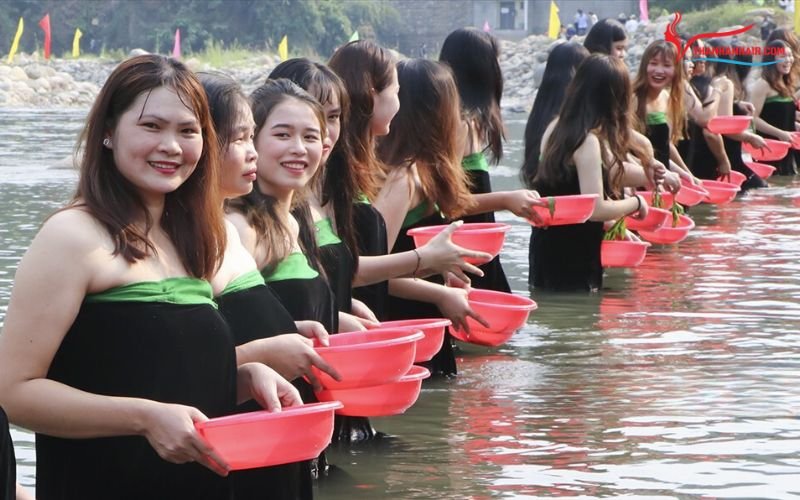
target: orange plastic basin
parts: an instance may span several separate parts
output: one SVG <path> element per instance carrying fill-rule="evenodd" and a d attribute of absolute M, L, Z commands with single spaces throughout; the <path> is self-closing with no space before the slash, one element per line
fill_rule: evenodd
<path fill-rule="evenodd" d="M 429 361 L 442 348 L 445 334 L 445 328 L 453 323 L 447 319 L 434 318 L 436 319 L 417 319 L 390 321 L 381 323 L 380 328 L 409 328 L 415 331 L 421 331 L 425 337 L 417 342 L 414 364 Z"/>
<path fill-rule="evenodd" d="M 668 221 L 663 227 L 653 232 L 644 231 L 640 231 L 639 235 L 648 242 L 659 244 L 670 244 L 677 243 L 685 239 L 688 235 L 689 231 L 696 226 L 692 219 L 685 215 L 680 215 L 677 226 L 672 227 L 672 221 Z"/>
<path fill-rule="evenodd" d="M 529 219 L 530 224 L 540 227 L 563 225 L 578 224 L 585 222 L 591 215 L 594 209 L 595 202 L 600 196 L 596 194 L 587 194 L 585 195 L 574 195 L 556 196 L 544 198 L 546 200 L 552 200 L 553 206 L 553 213 L 551 216 L 549 207 L 533 206 L 532 209 L 541 217 L 541 223 Z"/>
<path fill-rule="evenodd" d="M 397 380 L 405 374 L 414 362 L 417 342 L 425 337 L 423 333 L 405 328 L 380 328 L 371 330 L 334 334 L 329 337 L 330 347 L 315 346 L 316 350 L 323 359 L 337 370 L 343 379 L 338 382 L 313 366 L 313 371 L 325 388 L 334 389 L 360 387 L 385 384 Z"/>
<path fill-rule="evenodd" d="M 611 240 L 603 240 L 601 246 L 601 263 L 602 267 L 636 267 L 642 263 L 646 255 L 647 249 L 651 243 L 622 240 L 615 241 Z"/>
<path fill-rule="evenodd" d="M 493 258 L 500 253 L 505 239 L 505 234 L 510 230 L 511 226 L 507 224 L 497 223 L 465 223 L 455 230 L 451 238 L 456 245 L 472 250 L 481 251 L 491 254 Z M 447 227 L 447 225 L 437 225 L 408 229 L 407 234 L 413 238 L 416 247 L 421 247 Z M 465 261 L 477 265 L 486 263 L 486 260 L 466 258 Z"/>
<path fill-rule="evenodd" d="M 277 465 L 316 458 L 330 443 L 333 430 L 334 411 L 343 407 L 339 401 L 332 401 L 285 408 L 280 412 L 258 411 L 211 419 L 205 422 L 196 422 L 195 426 L 200 434 L 221 456 L 233 470 L 238 470 Z"/>
<path fill-rule="evenodd" d="M 320 401 L 340 401 L 343 406 L 335 412 L 339 415 L 373 417 L 396 415 L 403 413 L 415 403 L 418 398 L 421 388 L 422 380 L 429 377 L 430 373 L 426 368 L 414 365 L 397 381 L 382 385 L 369 387 L 346 389 L 328 389 L 315 393 Z"/>
<path fill-rule="evenodd" d="M 537 304 L 531 299 L 513 294 L 488 290 L 474 289 L 469 293 L 468 300 L 471 308 L 488 322 L 491 327 L 487 328 L 471 318 L 466 318 L 470 328 L 469 336 L 465 331 L 451 328 L 450 332 L 455 338 L 464 342 L 488 346 L 497 346 L 504 343 L 526 322 L 530 312 L 537 308 Z"/>

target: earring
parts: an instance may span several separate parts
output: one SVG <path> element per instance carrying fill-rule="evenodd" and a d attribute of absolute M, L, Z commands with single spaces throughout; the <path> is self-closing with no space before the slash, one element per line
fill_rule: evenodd
<path fill-rule="evenodd" d="M 107 137 L 103 140 L 102 144 L 107 148 L 111 149 L 112 145 L 111 139 Z"/>

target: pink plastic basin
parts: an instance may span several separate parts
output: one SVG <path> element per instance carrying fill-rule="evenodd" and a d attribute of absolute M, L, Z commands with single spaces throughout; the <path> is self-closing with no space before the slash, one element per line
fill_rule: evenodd
<path fill-rule="evenodd" d="M 437 318 L 435 319 L 420 319 L 400 320 L 381 323 L 380 328 L 409 328 L 415 331 L 421 331 L 425 337 L 417 342 L 414 364 L 429 361 L 441 349 L 444 340 L 445 328 L 452 324 L 450 320 Z"/>
<path fill-rule="evenodd" d="M 643 220 L 637 219 L 631 216 L 626 217 L 626 222 L 625 222 L 627 229 L 639 231 L 640 230 L 654 230 L 659 228 L 666 223 L 669 217 L 671 217 L 671 212 L 667 210 L 658 208 L 650 207 L 647 215 Z"/>
<path fill-rule="evenodd" d="M 513 294 L 488 290 L 474 289 L 469 293 L 468 300 L 471 308 L 485 319 L 491 325 L 488 329 L 471 318 L 466 318 L 470 328 L 470 335 L 463 331 L 451 327 L 450 332 L 455 338 L 464 342 L 488 346 L 497 346 L 504 343 L 526 322 L 530 312 L 537 308 L 537 304 L 531 299 Z"/>
<path fill-rule="evenodd" d="M 663 206 L 659 208 L 670 209 L 674 202 L 674 196 L 671 192 L 661 191 L 662 205 Z M 653 191 L 637 191 L 636 194 L 642 196 L 648 204 L 650 206 L 652 206 L 653 195 Z"/>
<path fill-rule="evenodd" d="M 708 202 L 714 204 L 721 204 L 729 202 L 734 199 L 736 195 L 740 190 L 739 186 L 726 182 L 709 180 L 705 180 L 701 183 L 708 193 Z"/>
<path fill-rule="evenodd" d="M 766 147 L 759 149 L 753 148 L 749 143 L 742 143 L 743 150 L 751 155 L 754 160 L 761 161 L 776 161 L 785 157 L 791 145 L 791 143 L 783 141 L 779 141 L 771 139 L 765 139 Z"/>
<path fill-rule="evenodd" d="M 348 389 L 328 389 L 315 393 L 320 401 L 340 401 L 343 406 L 335 412 L 340 415 L 372 417 L 396 415 L 403 413 L 415 403 L 418 398 L 421 388 L 422 380 L 429 377 L 430 373 L 426 368 L 414 365 L 410 368 L 408 372 L 397 381 L 391 383 L 378 386 Z"/>
<path fill-rule="evenodd" d="M 651 246 L 650 243 L 624 240 L 603 240 L 601 246 L 601 263 L 602 267 L 636 267 L 642 263 L 646 255 L 647 247 Z"/>
<path fill-rule="evenodd" d="M 315 346 L 316 350 L 323 359 L 337 370 L 343 379 L 338 382 L 313 366 L 312 370 L 325 388 L 334 389 L 361 387 L 384 384 L 395 381 L 404 375 L 412 365 L 416 354 L 416 343 L 424 337 L 423 332 L 410 330 L 406 328 L 380 328 L 371 330 L 334 334 L 329 337 L 330 347 Z"/>
<path fill-rule="evenodd" d="M 754 162 L 743 162 L 749 168 L 757 175 L 763 179 L 769 178 L 777 169 L 774 166 L 762 163 Z"/>
<path fill-rule="evenodd" d="M 591 215 L 594 209 L 595 203 L 599 196 L 596 194 L 587 194 L 585 195 L 574 195 L 556 196 L 544 198 L 547 201 L 552 200 L 553 204 L 553 214 L 551 216 L 549 207 L 533 206 L 532 209 L 541 217 L 541 222 L 529 221 L 532 225 L 544 227 L 562 225 L 579 224 L 585 222 Z"/>
<path fill-rule="evenodd" d="M 497 223 L 465 223 L 452 234 L 451 240 L 457 245 L 469 249 L 489 253 L 493 258 L 499 254 L 503 245 L 506 232 L 510 230 L 511 226 L 507 224 Z M 424 245 L 431 239 L 445 229 L 447 225 L 413 228 L 407 231 L 408 236 L 413 237 L 415 246 L 419 248 Z M 466 258 L 465 261 L 477 265 L 486 263 L 486 260 Z"/>
<path fill-rule="evenodd" d="M 800 132 L 791 132 L 792 137 L 791 146 L 792 149 L 800 149 Z"/>
<path fill-rule="evenodd" d="M 276 465 L 312 459 L 318 456 L 331 441 L 333 429 L 334 411 L 343 407 L 339 401 L 332 401 L 285 408 L 280 412 L 258 411 L 211 419 L 205 422 L 194 423 L 198 432 L 221 456 L 230 466 L 232 470 L 238 470 Z"/>
<path fill-rule="evenodd" d="M 752 116 L 736 115 L 734 116 L 717 116 L 708 121 L 707 129 L 711 132 L 718 134 L 736 134 L 741 133 L 748 129 L 752 120 Z"/>
<path fill-rule="evenodd" d="M 653 232 L 644 231 L 640 231 L 639 235 L 648 242 L 659 244 L 670 244 L 677 243 L 686 238 L 690 230 L 694 228 L 695 224 L 692 219 L 685 215 L 680 215 L 677 226 L 673 227 L 672 221 L 668 221 L 663 227 Z"/>
<path fill-rule="evenodd" d="M 685 206 L 694 206 L 704 201 L 707 201 L 707 191 L 702 187 L 691 184 L 689 181 L 682 179 L 681 181 L 682 185 L 675 198 L 677 202 Z"/>
<path fill-rule="evenodd" d="M 746 180 L 747 176 L 737 171 L 732 171 L 728 174 L 724 175 L 717 178 L 718 181 L 728 182 L 735 185 L 740 187 Z"/>

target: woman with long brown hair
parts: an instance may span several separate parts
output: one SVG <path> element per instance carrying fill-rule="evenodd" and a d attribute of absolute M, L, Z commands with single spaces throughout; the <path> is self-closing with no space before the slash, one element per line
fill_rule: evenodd
<path fill-rule="evenodd" d="M 195 76 L 181 62 L 148 54 L 124 61 L 110 74 L 90 112 L 81 139 L 83 153 L 78 189 L 72 202 L 47 220 L 20 263 L 0 342 L 0 401 L 13 422 L 37 432 L 37 497 L 45 499 L 168 498 L 229 499 L 226 463 L 197 433 L 194 423 L 233 412 L 236 404 L 253 396 L 268 407 L 299 403 L 297 392 L 265 365 L 256 362 L 237 366 L 232 335 L 213 302 L 210 280 L 218 268 L 227 239 L 218 197 L 218 148 L 205 94 Z"/>
<path fill-rule="evenodd" d="M 646 216 L 648 204 L 639 196 L 620 200 L 626 158 L 630 142 L 629 106 L 631 87 L 626 67 L 620 59 L 610 56 L 593 54 L 580 65 L 569 87 L 558 119 L 548 128 L 543 139 L 543 155 L 534 184 L 542 196 L 580 194 L 595 194 L 600 195 L 589 221 L 579 224 L 536 229 L 532 241 L 531 283 L 536 287 L 553 290 L 577 290 L 594 291 L 602 287 L 602 268 L 600 264 L 600 245 L 603 235 L 603 222 L 633 214 L 642 217 Z"/>

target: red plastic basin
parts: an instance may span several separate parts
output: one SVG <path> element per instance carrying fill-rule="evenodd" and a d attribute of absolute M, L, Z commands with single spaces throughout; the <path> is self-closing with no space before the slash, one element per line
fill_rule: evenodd
<path fill-rule="evenodd" d="M 771 139 L 765 139 L 766 147 L 759 149 L 753 148 L 749 143 L 742 143 L 742 149 L 751 155 L 754 160 L 761 161 L 776 161 L 785 157 L 791 145 L 791 143 L 783 141 L 779 141 Z"/>
<path fill-rule="evenodd" d="M 708 121 L 707 128 L 710 132 L 718 134 L 736 134 L 741 133 L 748 129 L 752 120 L 751 116 L 738 115 L 732 116 L 717 116 Z"/>
<path fill-rule="evenodd" d="M 707 198 L 709 203 L 716 204 L 721 204 L 729 202 L 734 199 L 736 195 L 740 190 L 739 186 L 727 182 L 708 180 L 703 180 L 702 183 L 703 187 L 707 190 L 708 194 Z"/>
<path fill-rule="evenodd" d="M 647 247 L 651 246 L 650 243 L 624 240 L 603 240 L 601 246 L 601 263 L 602 267 L 636 267 L 642 263 L 646 255 Z"/>
<path fill-rule="evenodd" d="M 468 300 L 471 308 L 485 319 L 491 325 L 488 329 L 471 318 L 467 318 L 471 333 L 467 335 L 466 331 L 451 328 L 450 332 L 455 338 L 464 342 L 488 346 L 497 346 L 504 343 L 526 322 L 530 312 L 537 308 L 537 304 L 531 299 L 513 294 L 488 290 L 474 289 L 469 293 Z"/>
<path fill-rule="evenodd" d="M 659 208 L 649 207 L 647 216 L 643 220 L 637 219 L 631 216 L 626 217 L 626 227 L 630 230 L 655 230 L 665 224 L 669 217 L 671 217 L 671 211 Z"/>
<path fill-rule="evenodd" d="M 330 443 L 333 430 L 334 411 L 343 407 L 339 401 L 332 401 L 285 408 L 280 412 L 258 411 L 211 419 L 205 422 L 199 422 L 194 424 L 200 434 L 221 456 L 233 470 L 238 470 L 276 465 L 312 459 L 318 456 Z"/>
<path fill-rule="evenodd" d="M 717 178 L 718 181 L 728 182 L 735 185 L 740 187 L 746 180 L 747 176 L 737 171 L 732 171 L 728 174 L 724 175 Z"/>
<path fill-rule="evenodd" d="M 334 334 L 329 337 L 330 347 L 315 346 L 316 350 L 323 359 L 337 370 L 343 379 L 338 382 L 313 366 L 312 370 L 325 388 L 334 389 L 360 387 L 385 384 L 397 380 L 405 374 L 412 365 L 416 354 L 416 343 L 425 336 L 419 331 L 412 331 L 407 328 L 380 328 L 371 330 Z"/>
<path fill-rule="evenodd" d="M 421 331 L 425 337 L 417 342 L 414 363 L 418 363 L 429 361 L 441 349 L 444 340 L 445 328 L 453 323 L 447 319 L 434 318 L 436 319 L 420 319 L 400 320 L 381 323 L 380 328 L 409 328 L 415 331 Z"/>
<path fill-rule="evenodd" d="M 451 239 L 455 244 L 464 248 L 489 253 L 493 258 L 499 254 L 503 245 L 506 232 L 510 230 L 511 226 L 507 224 L 497 223 L 465 223 L 455 230 Z M 436 225 L 409 229 L 406 233 L 414 239 L 415 246 L 419 248 L 424 245 L 431 239 L 445 229 L 447 225 Z M 467 262 L 477 265 L 486 263 L 486 260 L 465 258 Z"/>
<path fill-rule="evenodd" d="M 315 393 L 320 401 L 340 401 L 343 406 L 335 412 L 340 415 L 372 417 L 396 415 L 403 413 L 415 403 L 418 398 L 421 388 L 422 380 L 429 377 L 430 373 L 426 368 L 414 365 L 410 368 L 407 373 L 397 381 L 379 386 L 347 389 L 328 389 Z"/>
<path fill-rule="evenodd" d="M 703 187 L 695 185 L 684 179 L 681 179 L 681 188 L 676 195 L 675 198 L 677 202 L 685 206 L 694 206 L 704 201 L 707 201 L 707 191 Z"/>
<path fill-rule="evenodd" d="M 533 225 L 540 227 L 563 225 L 578 224 L 582 223 L 589 219 L 595 207 L 595 201 L 599 198 L 599 194 L 587 194 L 583 195 L 574 195 L 556 196 L 544 198 L 546 200 L 552 200 L 553 204 L 553 214 L 551 216 L 549 207 L 533 206 L 532 210 L 538 214 L 542 221 L 540 222 L 528 221 Z"/>
<path fill-rule="evenodd" d="M 767 164 L 755 162 L 749 162 L 745 161 L 744 164 L 754 172 L 757 175 L 763 179 L 769 178 L 777 169 L 776 167 Z"/>
<path fill-rule="evenodd" d="M 663 227 L 653 232 L 644 231 L 640 231 L 639 235 L 648 242 L 660 244 L 670 244 L 677 243 L 686 238 L 690 230 L 694 228 L 695 224 L 692 219 L 685 215 L 680 215 L 677 226 L 673 227 L 672 221 L 668 221 Z"/>
<path fill-rule="evenodd" d="M 660 192 L 662 200 L 662 207 L 659 208 L 670 209 L 674 202 L 674 196 L 671 192 L 661 191 Z M 642 196 L 648 204 L 650 206 L 652 206 L 653 195 L 653 191 L 637 191 L 636 194 Z"/>

